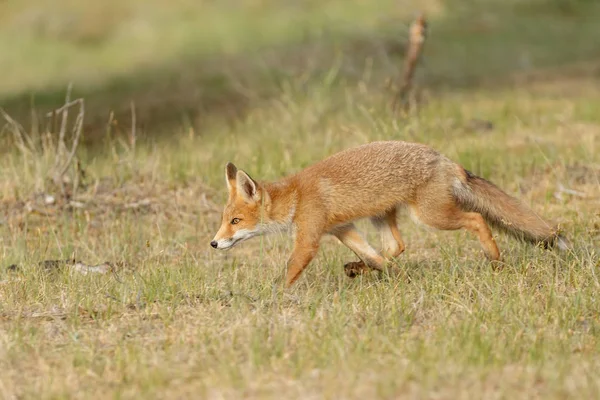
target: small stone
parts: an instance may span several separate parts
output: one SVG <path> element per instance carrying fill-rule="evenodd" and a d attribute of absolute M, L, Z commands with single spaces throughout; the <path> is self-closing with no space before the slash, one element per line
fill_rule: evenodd
<path fill-rule="evenodd" d="M 47 194 L 44 197 L 44 203 L 47 205 L 51 205 L 55 204 L 56 200 L 54 196 Z"/>

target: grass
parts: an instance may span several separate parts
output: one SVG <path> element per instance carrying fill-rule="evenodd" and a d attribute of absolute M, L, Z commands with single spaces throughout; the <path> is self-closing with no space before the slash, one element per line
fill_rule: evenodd
<path fill-rule="evenodd" d="M 424 1 L 380 2 L 376 8 L 365 2 L 330 0 L 326 2 L 235 1 L 230 8 L 227 3 L 178 1 L 176 6 L 163 0 L 119 2 L 112 0 L 93 6 L 70 0 L 48 3 L 32 1 L 5 1 L 0 7 L 0 44 L 10 56 L 0 67 L 0 105 L 21 122 L 30 119 L 32 105 L 41 120 L 44 113 L 62 105 L 67 84 L 74 82 L 74 96 L 87 99 L 86 142 L 96 142 L 103 137 L 109 113 L 113 110 L 118 120 L 129 119 L 131 102 L 135 103 L 141 126 L 147 135 L 159 135 L 187 123 L 196 129 L 204 129 L 206 120 L 217 114 L 226 114 L 230 119 L 244 116 L 248 108 L 259 99 L 278 97 L 284 84 L 294 80 L 300 86 L 317 87 L 331 71 L 330 84 L 340 81 L 359 83 L 368 73 L 372 85 L 385 86 L 385 80 L 398 76 L 409 21 L 419 9 L 426 11 L 431 23 L 431 34 L 427 44 L 421 80 L 431 89 L 469 89 L 483 84 L 502 85 L 516 73 L 529 76 L 541 70 L 596 62 L 597 56 L 596 38 L 600 32 L 595 17 L 600 11 L 597 3 L 584 0 L 574 0 L 564 7 L 557 7 L 559 1 L 433 0 Z M 487 60 L 483 69 L 479 60 Z"/>
<path fill-rule="evenodd" d="M 51 135 L 31 131 L 34 144 L 25 154 L 11 146 L 0 161 L 0 250 L 3 262 L 0 277 L 0 396 L 7 398 L 409 398 L 594 398 L 598 392 L 600 314 L 596 303 L 599 285 L 600 200 L 600 87 L 594 61 L 580 63 L 585 57 L 565 44 L 553 44 L 559 64 L 540 56 L 547 69 L 522 70 L 498 66 L 495 58 L 471 64 L 449 61 L 438 67 L 452 84 L 431 88 L 418 114 L 399 119 L 389 111 L 390 95 L 381 85 L 390 74 L 359 64 L 357 79 L 332 62 L 322 74 L 316 73 L 308 81 L 300 74 L 284 79 L 271 96 L 251 100 L 238 120 L 219 113 L 206 118 L 201 125 L 176 124 L 152 139 L 141 129 L 135 149 L 128 140 L 130 121 L 119 119 L 109 139 L 95 147 L 81 147 L 78 155 L 86 175 L 71 200 L 83 205 L 71 208 L 46 178 L 54 160 Z M 543 215 L 562 224 L 575 249 L 567 255 L 545 251 L 497 236 L 507 267 L 495 273 L 485 261 L 475 239 L 463 232 L 432 232 L 415 225 L 404 214 L 399 224 L 408 249 L 396 263 L 403 273 L 398 279 L 371 276 L 349 281 L 341 266 L 356 257 L 332 238 L 325 238 L 318 256 L 290 291 L 279 287 L 292 240 L 281 234 L 252 240 L 222 254 L 207 245 L 218 226 L 225 193 L 222 168 L 230 160 L 255 177 L 274 180 L 344 148 L 380 138 L 425 142 L 524 200 Z M 78 275 L 65 270 L 47 271 L 37 265 L 40 260 L 70 257 L 92 263 L 126 261 L 129 265 L 107 275 Z M 501 84 L 457 85 L 495 69 L 505 71 Z M 466 44 L 466 51 L 496 46 L 504 53 L 496 38 L 481 37 Z M 444 43 L 432 41 L 425 60 L 438 58 Z M 472 128 L 473 118 L 492 122 L 491 132 Z M 45 206 L 42 194 L 55 194 L 57 203 Z M 378 243 L 372 229 L 361 223 L 372 243 Z M 552 45 L 547 44 L 532 53 L 544 55 Z M 16 272 L 4 268 L 13 263 L 20 265 Z"/>

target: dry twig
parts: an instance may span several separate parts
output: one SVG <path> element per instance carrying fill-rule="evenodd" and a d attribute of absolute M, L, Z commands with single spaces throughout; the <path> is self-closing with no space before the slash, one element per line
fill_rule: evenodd
<path fill-rule="evenodd" d="M 13 119 L 2 109 L 0 109 L 0 112 L 6 121 L 8 125 L 11 129 L 16 145 L 19 150 L 24 155 L 30 154 L 32 150 L 32 143 L 31 138 L 29 138 L 24 129 L 20 124 Z"/>
<path fill-rule="evenodd" d="M 58 142 L 56 146 L 55 162 L 51 173 L 54 183 L 61 188 L 62 193 L 65 194 L 64 177 L 69 168 L 72 164 L 77 150 L 82 133 L 85 113 L 85 106 L 84 99 L 80 98 L 75 100 L 71 100 L 72 85 L 69 85 L 66 96 L 64 105 L 57 109 L 47 114 L 47 117 L 54 118 L 57 114 L 62 113 Z M 69 151 L 66 142 L 66 135 L 68 123 L 69 112 L 70 108 L 79 106 L 79 112 L 73 125 L 72 132 L 72 141 L 70 150 Z"/>
<path fill-rule="evenodd" d="M 136 118 L 135 105 L 133 101 L 132 101 L 130 105 L 131 107 L 131 124 L 130 143 L 130 147 L 133 154 L 135 154 L 136 144 L 137 139 L 136 126 L 137 125 Z"/>
<path fill-rule="evenodd" d="M 393 108 L 395 112 L 401 104 L 403 111 L 408 112 L 410 105 L 409 99 L 413 86 L 413 82 L 417 64 L 421 57 L 426 37 L 427 23 L 423 14 L 420 14 L 410 27 L 409 40 L 405 59 L 404 72 L 399 90 L 393 102 Z"/>

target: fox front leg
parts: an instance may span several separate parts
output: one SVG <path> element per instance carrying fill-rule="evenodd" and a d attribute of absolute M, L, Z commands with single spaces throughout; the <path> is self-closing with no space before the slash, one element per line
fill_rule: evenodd
<path fill-rule="evenodd" d="M 287 264 L 287 275 L 285 285 L 286 288 L 290 287 L 299 277 L 303 271 L 313 259 L 316 255 L 319 248 L 319 243 L 321 235 L 312 230 L 306 230 L 299 228 L 297 232 L 294 248 Z"/>

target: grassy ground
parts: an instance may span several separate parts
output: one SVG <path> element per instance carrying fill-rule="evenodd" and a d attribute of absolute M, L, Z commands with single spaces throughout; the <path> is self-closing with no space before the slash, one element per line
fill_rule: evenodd
<path fill-rule="evenodd" d="M 3 264 L 0 275 L 0 395 L 6 398 L 426 398 L 594 398 L 599 390 L 600 315 L 598 311 L 600 219 L 600 79 L 589 36 L 594 30 L 592 11 L 573 15 L 569 8 L 548 11 L 532 1 L 526 8 L 517 2 L 510 14 L 486 15 L 483 34 L 463 22 L 474 18 L 468 11 L 438 9 L 438 25 L 455 35 L 429 42 L 422 82 L 429 88 L 418 114 L 398 119 L 389 109 L 390 95 L 382 86 L 391 70 L 353 61 L 343 42 L 338 47 L 345 63 L 331 59 L 309 77 L 299 74 L 280 80 L 268 97 L 249 95 L 242 115 L 234 120 L 223 114 L 203 115 L 203 124 L 174 124 L 149 141 L 150 128 L 138 131 L 138 145 L 132 146 L 129 120 L 118 119 L 100 146 L 80 148 L 78 154 L 84 172 L 70 198 L 65 200 L 47 176 L 54 166 L 53 135 L 26 129 L 33 142 L 22 149 L 8 148 L 0 161 L 0 249 Z M 343 273 L 343 264 L 356 258 L 332 238 L 325 238 L 318 256 L 293 288 L 284 292 L 278 285 L 292 241 L 287 236 L 272 236 L 247 242 L 224 254 L 207 245 L 218 226 L 225 191 L 223 167 L 229 159 L 257 178 L 276 179 L 344 148 L 379 138 L 425 142 L 524 200 L 546 217 L 560 223 L 575 246 L 570 254 L 558 254 L 527 246 L 500 235 L 497 239 L 507 265 L 497 273 L 486 263 L 475 239 L 462 232 L 432 232 L 415 225 L 404 215 L 399 223 L 408 248 L 397 262 L 404 275 L 396 279 L 367 276 L 351 281 Z M 85 275 L 38 267 L 39 260 L 73 257 L 93 264 L 108 260 L 127 263 L 108 275 Z M 19 93 L 67 78 L 49 73 L 6 91 Z M 353 18 L 363 23 L 377 13 L 367 6 Z M 519 32 L 526 38 L 520 50 L 524 58 L 501 58 L 501 54 L 518 54 Z M 554 25 L 583 27 L 577 32 L 553 32 Z M 490 131 L 472 122 L 478 118 L 493 123 Z M 93 96 L 97 89 L 89 90 L 88 113 L 94 114 Z M 243 92 L 260 93 L 249 78 Z M 119 102 L 119 94 L 112 94 L 104 104 Z M 373 230 L 363 224 L 372 242 L 377 243 Z M 527 21 L 539 29 L 521 30 Z M 513 15 L 511 26 L 498 23 Z M 276 6 L 266 4 L 266 10 L 281 12 Z M 57 199 L 44 204 L 47 193 Z M 113 72 L 99 80 L 111 81 Z"/>

